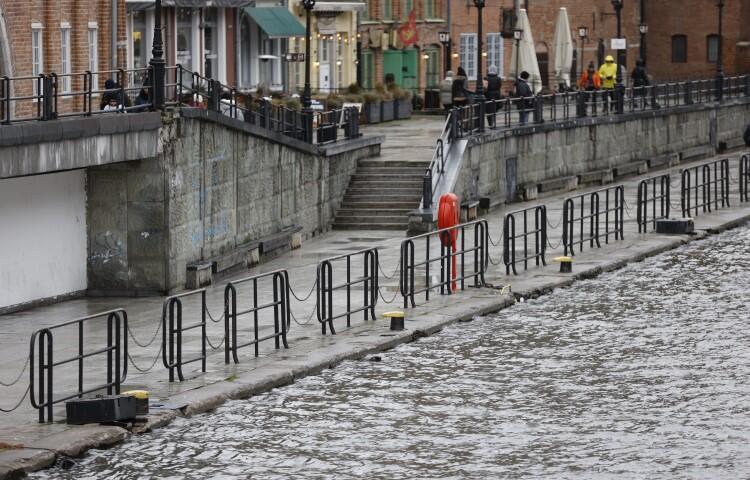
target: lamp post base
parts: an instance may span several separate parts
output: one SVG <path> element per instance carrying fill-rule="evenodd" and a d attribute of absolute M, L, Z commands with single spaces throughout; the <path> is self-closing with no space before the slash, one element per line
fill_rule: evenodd
<path fill-rule="evenodd" d="M 723 72 L 718 72 L 715 78 L 715 94 L 716 100 L 720 101 L 723 99 L 724 87 L 724 76 Z"/>

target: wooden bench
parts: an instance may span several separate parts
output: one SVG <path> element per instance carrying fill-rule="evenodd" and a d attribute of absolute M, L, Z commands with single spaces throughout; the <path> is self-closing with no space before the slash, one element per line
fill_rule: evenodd
<path fill-rule="evenodd" d="M 462 223 L 475 220 L 478 218 L 478 213 L 479 201 L 469 201 L 467 202 L 462 202 L 461 207 L 460 220 Z"/>

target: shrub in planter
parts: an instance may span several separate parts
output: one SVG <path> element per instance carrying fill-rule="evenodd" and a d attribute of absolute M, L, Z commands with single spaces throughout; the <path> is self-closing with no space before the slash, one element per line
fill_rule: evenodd
<path fill-rule="evenodd" d="M 364 104 L 363 109 L 365 122 L 369 124 L 379 123 L 381 120 L 381 98 L 377 93 L 369 92 L 363 95 Z"/>
<path fill-rule="evenodd" d="M 325 101 L 326 106 L 326 110 L 330 111 L 331 110 L 340 109 L 343 104 L 343 100 L 339 96 L 334 94 L 330 94 Z"/>

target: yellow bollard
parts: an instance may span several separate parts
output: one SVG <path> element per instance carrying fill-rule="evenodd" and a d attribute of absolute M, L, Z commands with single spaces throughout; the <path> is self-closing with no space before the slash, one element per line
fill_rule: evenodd
<path fill-rule="evenodd" d="M 552 260 L 560 263 L 560 273 L 572 273 L 572 258 L 568 256 L 560 256 L 562 257 L 557 257 Z"/>
<path fill-rule="evenodd" d="M 405 314 L 403 311 L 390 311 L 392 312 L 387 312 L 382 315 L 391 320 L 390 326 L 390 330 L 395 331 L 399 331 L 404 330 L 404 326 Z"/>

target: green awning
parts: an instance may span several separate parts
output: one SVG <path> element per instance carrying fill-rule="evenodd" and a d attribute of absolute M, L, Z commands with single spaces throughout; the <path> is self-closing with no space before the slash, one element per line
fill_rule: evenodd
<path fill-rule="evenodd" d="M 271 38 L 281 38 L 301 36 L 305 36 L 305 28 L 286 7 L 245 7 L 244 12 L 252 17 L 261 29 Z"/>

